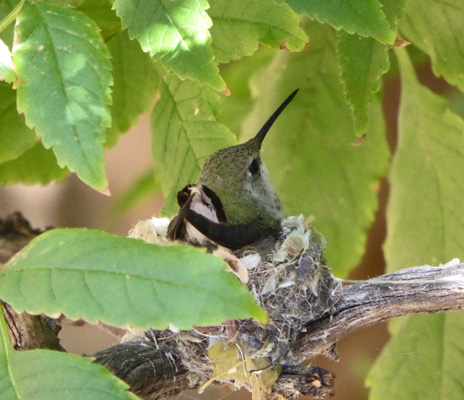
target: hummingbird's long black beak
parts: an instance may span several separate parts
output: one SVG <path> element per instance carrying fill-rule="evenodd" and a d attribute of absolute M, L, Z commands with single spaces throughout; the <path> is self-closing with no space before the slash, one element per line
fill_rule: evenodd
<path fill-rule="evenodd" d="M 255 137 L 260 147 L 267 133 L 275 121 L 281 113 L 293 99 L 299 90 L 300 89 L 297 89 L 291 93 L 287 98 L 270 117 L 259 131 Z"/>

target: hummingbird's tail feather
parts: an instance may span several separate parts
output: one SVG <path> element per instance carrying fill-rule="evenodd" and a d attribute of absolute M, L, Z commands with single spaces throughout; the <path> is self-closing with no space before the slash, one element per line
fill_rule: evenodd
<path fill-rule="evenodd" d="M 247 245 L 249 245 L 265 237 L 275 235 L 279 232 L 269 228 L 263 229 L 254 224 L 223 224 L 214 222 L 190 209 L 188 209 L 183 217 L 210 240 L 220 245 L 233 250 L 239 249 Z"/>
<path fill-rule="evenodd" d="M 300 89 L 297 89 L 291 93 L 287 98 L 270 117 L 259 131 L 255 137 L 255 138 L 258 142 L 260 146 L 270 128 L 281 113 L 293 99 L 299 90 Z"/>

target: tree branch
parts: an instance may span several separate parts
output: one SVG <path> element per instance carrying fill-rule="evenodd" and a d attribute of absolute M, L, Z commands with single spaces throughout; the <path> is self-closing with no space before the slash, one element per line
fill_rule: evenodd
<path fill-rule="evenodd" d="M 305 356 L 315 355 L 325 353 L 331 349 L 335 343 L 350 333 L 384 320 L 400 316 L 424 312 L 432 313 L 464 307 L 464 264 L 455 262 L 437 267 L 428 266 L 408 268 L 365 281 L 360 281 L 343 288 L 341 297 L 331 314 L 310 322 L 305 327 L 305 332 L 301 334 L 293 347 L 295 351 Z"/>

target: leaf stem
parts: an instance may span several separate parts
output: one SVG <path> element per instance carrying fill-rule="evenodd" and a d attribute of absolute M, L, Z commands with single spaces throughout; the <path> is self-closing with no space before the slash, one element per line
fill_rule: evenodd
<path fill-rule="evenodd" d="M 21 0 L 11 12 L 1 21 L 0 22 L 0 33 L 1 33 L 14 21 L 21 10 L 25 0 Z"/>

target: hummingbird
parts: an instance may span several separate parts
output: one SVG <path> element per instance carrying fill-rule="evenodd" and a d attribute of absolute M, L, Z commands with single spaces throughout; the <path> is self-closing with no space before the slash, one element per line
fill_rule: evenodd
<path fill-rule="evenodd" d="M 172 219 L 168 227 L 168 237 L 173 240 L 183 240 L 196 245 L 206 245 L 212 242 L 229 249 L 236 250 L 270 236 L 277 236 L 281 229 L 280 225 L 284 215 L 282 205 L 270 182 L 267 170 L 260 156 L 261 145 L 270 128 L 281 113 L 293 99 L 297 93 L 298 89 L 290 94 L 265 123 L 256 136 L 244 143 L 221 149 L 209 156 L 202 168 L 196 184 L 187 186 L 177 193 L 177 198 L 180 210 L 177 216 Z"/>

